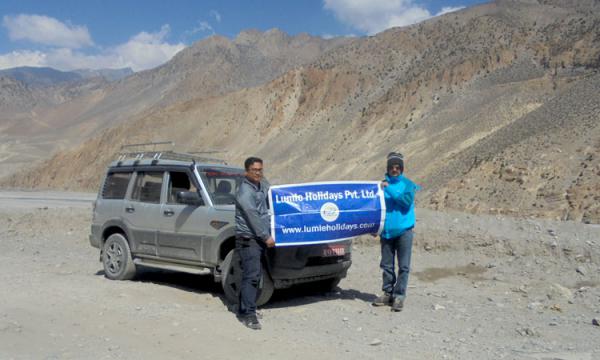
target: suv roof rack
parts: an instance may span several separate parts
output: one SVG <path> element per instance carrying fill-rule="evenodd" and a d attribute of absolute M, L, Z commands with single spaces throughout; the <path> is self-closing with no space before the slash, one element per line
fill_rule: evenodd
<path fill-rule="evenodd" d="M 207 154 L 221 152 L 216 150 L 204 151 L 197 151 L 185 153 L 177 152 L 173 151 L 175 143 L 171 141 L 165 142 L 155 142 L 135 144 L 127 144 L 122 146 L 117 158 L 117 166 L 121 165 L 124 160 L 134 160 L 139 161 L 143 159 L 152 159 L 152 164 L 156 164 L 160 160 L 170 160 L 183 161 L 202 162 L 226 164 L 224 160 L 216 158 L 201 156 L 198 154 Z M 170 149 L 166 147 L 170 145 Z"/>

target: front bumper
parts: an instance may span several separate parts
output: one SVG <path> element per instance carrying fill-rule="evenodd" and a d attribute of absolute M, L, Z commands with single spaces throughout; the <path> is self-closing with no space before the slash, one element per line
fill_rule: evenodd
<path fill-rule="evenodd" d="M 352 249 L 350 240 L 333 244 L 321 244 L 281 247 L 277 247 L 273 249 L 267 249 L 267 263 L 271 277 L 273 280 L 276 288 L 285 288 L 295 284 L 310 282 L 335 278 L 342 278 L 346 276 L 347 271 L 351 265 L 351 253 Z M 335 247 L 337 251 L 331 252 L 332 247 Z"/>
<path fill-rule="evenodd" d="M 276 289 L 286 288 L 296 284 L 311 282 L 335 278 L 344 278 L 352 263 L 350 259 L 334 264 L 305 267 L 301 269 L 279 268 L 276 267 L 271 269 L 271 275 Z"/>

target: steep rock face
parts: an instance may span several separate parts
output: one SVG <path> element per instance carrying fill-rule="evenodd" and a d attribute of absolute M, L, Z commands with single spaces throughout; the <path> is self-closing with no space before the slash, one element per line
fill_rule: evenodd
<path fill-rule="evenodd" d="M 594 11 L 597 2 L 569 7 L 564 2 L 500 1 L 452 13 L 409 27 L 391 29 L 375 36 L 351 41 L 322 54 L 316 61 L 289 71 L 267 83 L 218 96 L 196 98 L 150 108 L 70 151 L 62 152 L 33 171 L 13 177 L 6 183 L 31 186 L 95 189 L 108 162 L 123 144 L 174 139 L 180 150 L 223 149 L 222 158 L 239 165 L 247 155 L 263 156 L 272 183 L 344 179 L 380 179 L 385 169 L 384 155 L 393 150 L 406 154 L 406 174 L 424 187 L 418 197 L 420 206 L 488 212 L 543 216 L 592 222 L 600 221 L 597 205 L 598 171 L 599 107 L 600 12 Z M 236 59 L 254 34 L 248 31 L 231 43 L 219 37 L 207 40 L 224 55 L 219 58 Z M 194 49 L 177 59 L 194 58 Z"/>
<path fill-rule="evenodd" d="M 527 215 L 543 214 L 560 219 L 598 222 L 600 218 L 597 202 L 599 181 L 594 179 L 600 170 L 598 159 L 600 132 L 600 74 L 588 76 L 566 78 L 570 83 L 561 85 L 558 90 L 538 107 L 454 156 L 445 168 L 434 171 L 431 178 L 436 180 L 438 191 L 430 198 L 430 204 L 437 208 L 463 208 L 481 211 Z"/>

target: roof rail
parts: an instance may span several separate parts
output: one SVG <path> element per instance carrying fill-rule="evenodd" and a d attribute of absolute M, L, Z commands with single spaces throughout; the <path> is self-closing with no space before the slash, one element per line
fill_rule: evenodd
<path fill-rule="evenodd" d="M 124 161 L 132 159 L 138 161 L 144 159 L 153 159 L 152 163 L 155 164 L 160 160 L 192 161 L 193 162 L 204 162 L 226 164 L 224 160 L 216 158 L 201 156 L 198 154 L 213 153 L 220 152 L 215 150 L 207 151 L 196 151 L 188 153 L 182 153 L 173 151 L 174 146 L 174 142 L 169 141 L 167 142 L 157 142 L 134 144 L 129 144 L 121 146 L 121 150 L 117 155 L 118 166 Z M 164 149 L 165 145 L 170 145 L 170 149 Z"/>
<path fill-rule="evenodd" d="M 151 151 L 149 150 L 156 151 L 173 151 L 175 144 L 173 141 L 164 141 L 162 142 L 153 142 L 133 144 L 127 144 L 121 146 L 121 152 L 128 152 L 124 149 L 133 149 L 129 152 L 136 152 Z M 166 145 L 171 145 L 166 149 L 161 149 L 161 147 L 166 148 L 165 144 Z"/>

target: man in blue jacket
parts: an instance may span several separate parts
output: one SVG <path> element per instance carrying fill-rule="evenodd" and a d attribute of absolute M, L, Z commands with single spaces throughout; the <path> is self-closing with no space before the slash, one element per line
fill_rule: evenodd
<path fill-rule="evenodd" d="M 380 183 L 383 191 L 386 205 L 386 215 L 384 227 L 380 236 L 381 248 L 381 261 L 380 266 L 383 271 L 383 294 L 372 302 L 373 306 L 391 305 L 391 311 L 402 311 L 406 294 L 412 249 L 413 231 L 415 224 L 414 199 L 418 186 L 403 175 L 404 169 L 404 162 L 403 155 L 394 151 L 387 156 L 387 172 L 385 176 L 385 180 Z M 394 261 L 396 256 L 398 260 L 398 274 L 396 277 Z"/>

